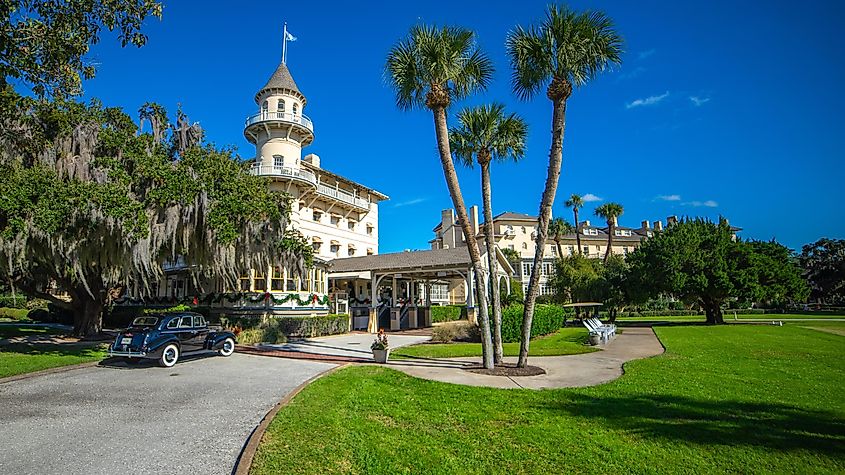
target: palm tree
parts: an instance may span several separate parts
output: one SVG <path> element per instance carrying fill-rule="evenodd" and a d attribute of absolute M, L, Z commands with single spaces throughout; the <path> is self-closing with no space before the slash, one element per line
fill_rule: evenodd
<path fill-rule="evenodd" d="M 558 258 L 563 258 L 563 255 L 561 242 L 566 235 L 573 233 L 574 229 L 572 225 L 562 218 L 553 218 L 549 224 L 548 234 L 551 236 L 556 245 Z"/>
<path fill-rule="evenodd" d="M 461 110 L 457 116 L 460 126 L 450 128 L 450 141 L 456 158 L 468 167 L 472 167 L 474 158 L 480 164 L 485 226 L 485 239 L 490 279 L 490 290 L 493 302 L 492 331 L 495 364 L 501 364 L 503 355 L 501 331 L 501 302 L 498 283 L 498 268 L 496 256 L 491 198 L 490 166 L 492 161 L 520 160 L 524 155 L 527 126 L 525 122 L 515 114 L 506 115 L 504 105 L 496 103 Z"/>
<path fill-rule="evenodd" d="M 397 107 L 403 110 L 425 107 L 432 112 L 439 156 L 446 183 L 462 227 L 475 276 L 480 279 L 484 275 L 478 246 L 461 192 L 451 153 L 446 116 L 446 112 L 452 101 L 464 98 L 476 91 L 486 89 L 492 77 L 493 67 L 491 60 L 476 46 L 475 35 L 472 31 L 457 27 L 438 27 L 419 25 L 411 28 L 408 35 L 393 46 L 388 54 L 386 65 L 386 78 L 395 92 Z M 490 369 L 494 367 L 486 294 L 484 285 L 476 285 L 479 307 L 484 367 Z"/>
<path fill-rule="evenodd" d="M 574 224 L 576 236 L 576 246 L 580 255 L 582 251 L 580 238 L 579 225 L 579 210 L 584 204 L 583 200 L 581 196 L 577 194 L 572 194 L 569 199 L 565 202 L 565 206 L 572 208 L 574 215 Z"/>
<path fill-rule="evenodd" d="M 613 237 L 617 223 L 618 218 L 623 214 L 624 210 L 623 206 L 617 203 L 609 202 L 600 206 L 595 209 L 595 215 L 605 219 L 608 225 L 608 236 L 607 249 L 603 261 L 607 262 L 611 252 Z"/>
<path fill-rule="evenodd" d="M 546 95 L 553 104 L 552 127 L 552 136 L 547 177 L 540 205 L 538 230 L 534 263 L 525 300 L 522 329 L 522 336 L 518 366 L 526 367 L 529 347 L 534 307 L 537 295 L 541 266 L 548 227 L 562 164 L 562 151 L 567 101 L 575 88 L 584 85 L 610 66 L 621 62 L 622 39 L 615 31 L 611 20 L 602 12 L 591 12 L 577 13 L 567 8 L 550 5 L 547 10 L 546 18 L 537 26 L 526 28 L 518 26 L 507 36 L 507 48 L 513 71 L 512 76 L 513 90 L 522 99 L 531 99 L 545 88 Z"/>

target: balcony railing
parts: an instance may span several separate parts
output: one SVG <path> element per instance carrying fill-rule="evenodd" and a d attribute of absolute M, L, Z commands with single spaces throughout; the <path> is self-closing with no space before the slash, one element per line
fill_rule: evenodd
<path fill-rule="evenodd" d="M 296 169 L 288 167 L 280 167 L 256 164 L 253 164 L 250 171 L 253 175 L 264 176 L 275 176 L 288 177 L 302 180 L 307 182 L 316 187 L 319 179 L 310 171 L 302 169 Z"/>
<path fill-rule="evenodd" d="M 298 124 L 303 126 L 313 133 L 313 125 L 311 119 L 302 114 L 295 114 L 284 112 L 280 112 L 276 111 L 272 112 L 266 111 L 268 112 L 260 112 L 247 118 L 245 122 L 245 127 L 248 127 L 253 124 L 261 122 L 272 121 L 277 121 Z"/>
<path fill-rule="evenodd" d="M 278 167 L 270 165 L 253 164 L 250 170 L 251 174 L 261 176 L 287 177 L 304 181 L 315 187 L 318 194 L 335 199 L 342 202 L 365 210 L 369 208 L 369 201 L 344 190 L 328 186 L 320 182 L 318 177 L 308 170 L 285 167 Z"/>
<path fill-rule="evenodd" d="M 317 185 L 317 192 L 322 195 L 334 198 L 345 203 L 365 209 L 369 208 L 369 202 L 365 199 L 360 198 L 346 191 L 328 186 L 318 182 Z"/>

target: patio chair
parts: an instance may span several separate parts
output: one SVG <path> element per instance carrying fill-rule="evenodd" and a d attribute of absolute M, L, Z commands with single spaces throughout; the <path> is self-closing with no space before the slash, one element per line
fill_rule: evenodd
<path fill-rule="evenodd" d="M 582 322 L 585 327 L 592 333 L 596 333 L 600 335 L 603 343 L 607 343 L 615 332 L 615 330 L 613 330 L 599 326 L 597 326 L 589 319 L 584 319 Z"/>
<path fill-rule="evenodd" d="M 603 324 L 598 318 L 594 317 L 590 319 L 594 326 L 605 328 L 612 330 L 612 331 L 615 336 L 616 325 L 614 324 Z"/>

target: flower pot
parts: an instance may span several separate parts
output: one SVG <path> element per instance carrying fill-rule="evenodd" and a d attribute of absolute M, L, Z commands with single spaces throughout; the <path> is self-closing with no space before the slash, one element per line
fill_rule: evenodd
<path fill-rule="evenodd" d="M 590 333 L 589 336 L 589 344 L 594 346 L 599 344 L 601 340 L 600 334 L 596 333 Z"/>
<path fill-rule="evenodd" d="M 376 363 L 386 363 L 389 357 L 390 349 L 383 350 L 373 349 L 372 351 L 374 359 Z"/>

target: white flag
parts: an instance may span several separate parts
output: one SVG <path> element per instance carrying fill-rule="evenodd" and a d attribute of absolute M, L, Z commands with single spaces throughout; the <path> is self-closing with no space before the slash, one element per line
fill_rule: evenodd
<path fill-rule="evenodd" d="M 297 40 L 297 38 L 288 32 L 285 32 L 286 37 L 284 38 L 288 41 L 290 41 L 292 42 Z"/>

